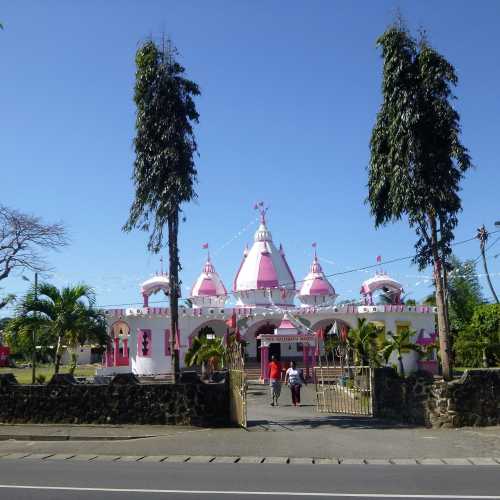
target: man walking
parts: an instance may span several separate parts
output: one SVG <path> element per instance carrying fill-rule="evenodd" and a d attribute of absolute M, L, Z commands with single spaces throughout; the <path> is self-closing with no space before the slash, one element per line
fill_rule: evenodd
<path fill-rule="evenodd" d="M 268 365 L 268 371 L 270 383 L 271 399 L 271 406 L 279 406 L 278 402 L 281 392 L 281 373 L 282 369 L 281 364 L 273 354 Z"/>

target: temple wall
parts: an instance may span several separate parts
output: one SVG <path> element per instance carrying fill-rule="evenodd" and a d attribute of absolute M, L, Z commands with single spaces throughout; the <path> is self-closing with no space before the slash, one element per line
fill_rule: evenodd
<path fill-rule="evenodd" d="M 133 373 L 144 375 L 153 375 L 171 372 L 171 356 L 166 348 L 165 331 L 170 329 L 170 319 L 165 310 L 152 308 L 149 313 L 140 309 L 134 310 L 130 313 L 123 311 L 123 315 L 108 314 L 108 322 L 110 326 L 119 319 L 125 321 L 130 327 L 129 347 L 130 351 L 130 368 Z M 249 343 L 247 347 L 248 356 L 252 359 L 257 358 L 257 344 L 255 335 L 259 327 L 268 323 L 277 327 L 283 316 L 283 310 L 271 311 L 266 308 L 245 309 L 237 308 L 214 308 L 194 309 L 180 308 L 179 313 L 180 334 L 181 338 L 180 363 L 184 367 L 184 356 L 192 339 L 204 325 L 211 327 L 217 336 L 224 336 L 227 330 L 226 322 L 236 310 L 238 327 L 243 338 Z M 397 332 L 398 325 L 407 325 L 412 330 L 418 332 L 423 329 L 428 332 L 434 332 L 434 313 L 415 313 L 415 308 L 394 312 L 385 312 L 384 306 L 345 306 L 326 308 L 297 307 L 289 311 L 310 331 L 315 331 L 330 324 L 336 319 L 352 328 L 357 327 L 357 318 L 364 318 L 384 325 L 386 331 Z M 281 355 L 286 358 L 299 358 L 303 355 L 295 343 L 281 345 Z M 150 349 L 145 356 L 138 350 L 138 344 L 142 344 L 141 330 L 150 332 Z M 405 371 L 409 373 L 417 369 L 417 356 L 413 353 L 404 356 Z M 397 359 L 394 355 L 389 364 L 397 364 Z M 112 369 L 107 369 L 106 373 L 113 373 Z"/>

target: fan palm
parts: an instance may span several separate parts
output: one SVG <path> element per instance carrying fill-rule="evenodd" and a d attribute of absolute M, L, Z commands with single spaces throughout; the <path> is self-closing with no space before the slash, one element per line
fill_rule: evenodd
<path fill-rule="evenodd" d="M 377 356 L 378 350 L 377 345 L 380 339 L 381 329 L 372 323 L 368 322 L 365 318 L 358 318 L 357 328 L 350 329 L 346 340 L 349 347 L 353 350 L 355 357 L 355 363 L 360 364 L 364 366 L 369 365 L 378 364 Z"/>
<path fill-rule="evenodd" d="M 395 335 L 390 330 L 387 334 L 390 338 L 390 340 L 386 340 L 381 351 L 386 363 L 388 362 L 391 355 L 395 352 L 397 355 L 400 375 L 404 378 L 405 374 L 403 360 L 403 355 L 412 352 L 420 353 L 421 351 L 420 347 L 411 341 L 411 337 L 416 333 L 409 330 L 408 328 Z"/>
<path fill-rule="evenodd" d="M 205 337 L 194 338 L 191 346 L 185 355 L 185 362 L 188 367 L 197 366 L 201 366 L 203 371 L 207 363 L 214 369 L 220 366 L 224 368 L 227 357 L 227 349 L 223 342 L 223 338 L 217 337 L 214 339 L 208 339 Z"/>
<path fill-rule="evenodd" d="M 55 357 L 55 374 L 59 372 L 60 363 L 63 352 L 64 345 L 70 345 L 76 349 L 77 345 L 92 341 L 102 344 L 106 343 L 106 325 L 103 315 L 94 308 L 95 300 L 95 291 L 87 285 L 81 284 L 69 287 L 65 287 L 60 290 L 52 284 L 42 283 L 38 288 L 38 292 L 35 296 L 35 290 L 31 289 L 22 300 L 18 307 L 16 316 L 13 321 L 11 328 L 17 329 L 20 333 L 31 331 L 34 327 L 37 332 L 42 332 L 49 335 L 56 342 Z"/>

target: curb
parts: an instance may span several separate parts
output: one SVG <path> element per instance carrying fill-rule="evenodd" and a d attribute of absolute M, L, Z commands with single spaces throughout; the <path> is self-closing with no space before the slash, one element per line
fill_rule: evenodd
<path fill-rule="evenodd" d="M 103 462 L 131 463 L 135 462 L 177 464 L 183 463 L 206 464 L 210 463 L 221 464 L 255 464 L 277 465 L 340 466 L 344 465 L 381 466 L 460 466 L 489 466 L 500 467 L 500 457 L 436 458 L 389 458 L 385 459 L 353 458 L 291 457 L 270 457 L 234 456 L 158 455 L 150 456 L 136 455 L 76 454 L 52 453 L 18 453 L 0 453 L 0 460 L 36 460 L 49 461 L 56 460 L 60 461 Z"/>
<path fill-rule="evenodd" d="M 18 435 L 0 435 L 0 441 L 16 440 L 19 441 L 113 441 L 132 440 L 146 438 L 156 437 L 156 435 L 126 436 L 82 436 L 60 435 L 31 435 L 22 434 Z"/>

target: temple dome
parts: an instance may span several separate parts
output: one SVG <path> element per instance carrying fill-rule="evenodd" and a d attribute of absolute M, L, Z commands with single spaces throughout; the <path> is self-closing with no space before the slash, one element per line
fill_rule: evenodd
<path fill-rule="evenodd" d="M 143 296 L 144 302 L 144 306 L 148 308 L 149 302 L 149 297 L 154 294 L 160 291 L 164 292 L 165 296 L 169 296 L 170 292 L 170 287 L 168 275 L 166 273 L 160 272 L 145 281 L 141 284 L 141 292 Z"/>
<path fill-rule="evenodd" d="M 220 277 L 216 271 L 211 261 L 210 256 L 209 255 L 201 273 L 194 284 L 191 290 L 190 299 L 194 305 L 199 307 L 208 306 L 223 306 L 227 299 L 227 291 Z"/>
<path fill-rule="evenodd" d="M 296 294 L 294 277 L 287 262 L 282 245 L 278 250 L 273 242 L 271 233 L 267 226 L 265 218 L 265 211 L 261 209 L 261 217 L 260 224 L 254 236 L 254 242 L 251 248 L 245 251 L 242 262 L 234 280 L 233 288 L 239 304 L 252 305 L 266 305 L 270 304 L 283 305 L 293 305 L 293 300 Z"/>
<path fill-rule="evenodd" d="M 372 277 L 364 281 L 362 284 L 360 292 L 363 296 L 366 304 L 373 304 L 373 293 L 378 290 L 381 290 L 390 294 L 393 298 L 393 304 L 400 304 L 401 295 L 403 292 L 403 285 L 391 277 L 384 271 L 379 271 Z"/>
<path fill-rule="evenodd" d="M 315 251 L 313 261 L 310 267 L 310 271 L 304 279 L 303 283 L 299 292 L 298 298 L 303 305 L 313 306 L 320 305 L 332 305 L 335 301 L 337 295 L 333 287 L 326 277 L 318 260 L 316 252 Z"/>

